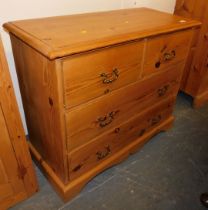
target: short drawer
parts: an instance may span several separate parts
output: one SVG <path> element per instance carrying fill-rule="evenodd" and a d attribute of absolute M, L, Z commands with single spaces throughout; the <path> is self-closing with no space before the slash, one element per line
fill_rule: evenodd
<path fill-rule="evenodd" d="M 134 42 L 104 49 L 96 51 L 74 56 L 68 58 L 63 60 L 63 84 L 65 101 L 65 105 L 69 108 L 83 103 L 97 97 L 101 96 L 119 88 L 137 80 L 141 72 L 141 66 L 143 53 L 144 43 L 143 41 L 139 42 Z"/>
<path fill-rule="evenodd" d="M 90 103 L 79 106 L 74 109 L 67 111 L 65 116 L 66 122 L 67 138 L 69 152 L 74 149 L 85 144 L 97 136 L 118 124 L 141 112 L 145 109 L 154 105 L 154 104 L 170 95 L 176 95 L 179 87 L 180 80 L 181 74 L 179 70 L 181 67 L 177 65 L 174 71 L 173 67 L 163 74 L 156 75 L 146 80 L 130 85 L 127 87 L 118 90 L 113 93 L 92 101 Z"/>
<path fill-rule="evenodd" d="M 192 36 L 193 31 L 181 31 L 183 32 L 179 32 L 171 34 L 164 35 L 147 40 L 145 56 L 144 61 L 143 77 L 152 75 L 153 74 L 165 69 L 168 67 L 173 65 L 186 59 L 188 54 Z"/>
<path fill-rule="evenodd" d="M 70 181 L 80 176 L 86 172 L 100 164 L 101 162 L 114 155 L 118 151 L 135 140 L 144 135 L 156 127 L 165 120 L 169 118 L 172 114 L 173 106 L 175 99 L 174 97 L 168 99 L 163 102 L 156 105 L 144 112 L 139 115 L 134 117 L 128 121 L 113 128 L 109 131 L 98 137 L 88 144 L 73 152 L 69 156 L 69 167 Z"/>

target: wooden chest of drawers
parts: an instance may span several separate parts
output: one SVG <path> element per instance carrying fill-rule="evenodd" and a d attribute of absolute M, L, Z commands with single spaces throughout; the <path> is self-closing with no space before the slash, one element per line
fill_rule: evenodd
<path fill-rule="evenodd" d="M 193 29 L 201 23 L 187 19 L 183 20 L 179 17 L 144 8 L 88 14 L 19 21 L 7 23 L 4 26 L 10 33 L 16 66 L 25 110 L 30 139 L 30 149 L 42 167 L 45 173 L 61 195 L 66 200 L 76 195 L 91 178 L 105 169 L 121 161 L 141 146 L 155 134 L 170 127 L 173 121 L 172 111 L 192 38 Z"/>
<path fill-rule="evenodd" d="M 187 60 L 185 68 L 181 85 L 181 90 L 188 94 L 192 96 L 194 100 L 193 107 L 199 107 L 203 105 L 208 102 L 208 0 L 177 0 L 175 11 L 175 13 L 182 16 L 187 17 L 193 18 L 202 21 L 202 27 L 196 30 L 195 33 L 194 38 L 191 45 L 191 49 Z"/>

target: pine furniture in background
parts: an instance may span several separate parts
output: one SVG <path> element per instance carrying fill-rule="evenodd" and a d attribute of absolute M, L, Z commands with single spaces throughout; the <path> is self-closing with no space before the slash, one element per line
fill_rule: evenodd
<path fill-rule="evenodd" d="M 4 210 L 25 199 L 29 197 L 35 193 L 38 189 L 37 181 L 28 147 L 25 136 L 20 116 L 15 97 L 12 83 L 10 77 L 7 63 L 1 39 L 0 37 L 0 209 Z"/>
<path fill-rule="evenodd" d="M 185 68 L 181 85 L 181 90 L 193 97 L 194 101 L 193 105 L 198 108 L 208 102 L 208 0 L 177 0 L 175 10 L 175 14 L 190 18 L 193 18 L 202 22 L 202 27 L 196 30 L 191 46 L 191 48 Z"/>

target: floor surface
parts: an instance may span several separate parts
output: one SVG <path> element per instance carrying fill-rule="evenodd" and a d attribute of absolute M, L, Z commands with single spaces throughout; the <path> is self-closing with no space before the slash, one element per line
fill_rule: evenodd
<path fill-rule="evenodd" d="M 200 109 L 196 110 L 192 109 L 191 104 L 191 99 L 181 93 L 178 97 L 175 112 L 176 121 L 173 128 L 167 132 L 161 133 L 156 136 L 139 151 L 120 164 L 107 170 L 93 179 L 83 190 L 78 196 L 69 202 L 64 204 L 51 187 L 40 171 L 37 168 L 37 173 L 41 190 L 31 198 L 10 209 L 15 210 L 204 210 L 205 208 L 200 204 L 199 197 L 202 192 L 208 191 L 208 105 Z"/>

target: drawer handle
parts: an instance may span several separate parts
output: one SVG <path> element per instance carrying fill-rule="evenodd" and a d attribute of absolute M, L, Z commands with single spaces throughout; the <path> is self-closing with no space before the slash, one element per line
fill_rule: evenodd
<path fill-rule="evenodd" d="M 155 68 L 160 68 L 161 64 L 164 62 L 171 61 L 172 60 L 176 57 L 176 53 L 174 49 L 173 51 L 169 52 L 171 53 L 167 52 L 163 54 L 163 59 L 161 59 L 157 62 L 155 64 Z"/>
<path fill-rule="evenodd" d="M 151 126 L 153 126 L 157 124 L 161 121 L 162 117 L 163 116 L 159 115 L 151 119 Z"/>
<path fill-rule="evenodd" d="M 101 160 L 108 156 L 111 152 L 111 150 L 109 144 L 106 148 L 105 146 L 105 151 L 100 151 L 96 153 L 97 157 L 97 160 Z"/>
<path fill-rule="evenodd" d="M 165 85 L 165 86 L 159 89 L 158 90 L 158 96 L 160 97 L 164 96 L 167 92 L 169 88 L 169 85 Z"/>
<path fill-rule="evenodd" d="M 102 80 L 104 84 L 108 84 L 112 83 L 117 80 L 119 76 L 119 72 L 118 69 L 115 68 L 112 72 L 113 73 L 106 74 L 108 73 L 102 73 L 100 76 L 104 79 Z"/>
<path fill-rule="evenodd" d="M 102 128 L 110 124 L 114 119 L 114 118 L 118 111 L 114 111 L 110 112 L 110 113 L 103 117 L 98 118 L 99 126 Z"/>
<path fill-rule="evenodd" d="M 168 52 L 164 54 L 164 61 L 168 61 L 172 60 L 176 57 L 176 53 L 175 50 L 170 51 L 172 52 Z"/>

